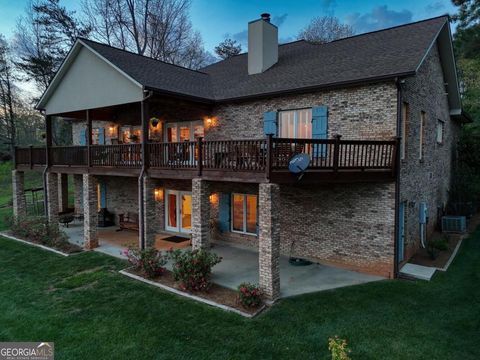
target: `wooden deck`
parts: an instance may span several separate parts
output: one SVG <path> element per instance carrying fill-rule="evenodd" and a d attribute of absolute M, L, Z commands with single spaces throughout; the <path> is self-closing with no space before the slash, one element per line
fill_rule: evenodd
<path fill-rule="evenodd" d="M 143 166 L 153 178 L 189 179 L 199 177 L 214 181 L 267 182 L 292 183 L 297 181 L 297 177 L 288 171 L 289 160 L 297 153 L 307 153 L 312 161 L 301 183 L 377 181 L 394 181 L 396 171 L 398 140 L 383 141 L 371 140 L 343 140 L 339 138 L 326 140 L 273 138 L 269 137 L 265 139 L 210 141 L 199 140 L 194 142 L 168 143 L 149 142 L 142 150 L 142 144 L 75 146 L 54 146 L 47 148 L 29 147 L 16 149 L 15 158 L 16 169 L 44 169 L 47 163 L 51 171 L 75 174 L 89 173 L 101 175 L 128 176 L 138 176 Z"/>

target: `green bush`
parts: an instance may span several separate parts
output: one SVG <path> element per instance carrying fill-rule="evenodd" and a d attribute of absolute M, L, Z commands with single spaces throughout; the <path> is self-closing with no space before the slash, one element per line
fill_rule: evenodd
<path fill-rule="evenodd" d="M 262 301 L 261 295 L 261 291 L 258 286 L 247 282 L 239 284 L 238 291 L 238 297 L 240 302 L 244 307 L 249 308 L 255 308 L 261 305 Z"/>
<path fill-rule="evenodd" d="M 27 217 L 18 217 L 9 219 L 10 228 L 13 235 L 35 243 L 57 248 L 70 247 L 67 236 L 59 227 L 58 223 L 51 223 L 47 222 L 45 217 L 25 216 Z"/>
<path fill-rule="evenodd" d="M 181 289 L 191 291 L 205 291 L 209 289 L 211 285 L 210 280 L 212 267 L 222 261 L 220 256 L 205 250 L 183 250 L 178 249 L 169 251 L 170 256 L 174 263 L 173 268 L 173 273 L 175 281 L 179 282 Z"/>
<path fill-rule="evenodd" d="M 162 274 L 165 270 L 164 266 L 167 262 L 167 256 L 162 254 L 161 252 L 152 247 L 147 248 L 143 250 L 137 248 L 131 247 L 124 252 L 128 260 L 137 270 L 142 272 L 145 276 L 149 278 L 153 278 Z"/>
<path fill-rule="evenodd" d="M 441 238 L 434 239 L 430 242 L 432 242 L 432 246 L 436 249 L 440 251 L 444 251 L 448 250 L 448 240 L 445 236 Z"/>

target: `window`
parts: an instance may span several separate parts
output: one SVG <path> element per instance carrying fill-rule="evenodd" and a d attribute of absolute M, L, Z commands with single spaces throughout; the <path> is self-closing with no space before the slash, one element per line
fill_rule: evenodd
<path fill-rule="evenodd" d="M 400 156 L 402 160 L 405 159 L 406 155 L 407 140 L 408 134 L 409 111 L 409 104 L 405 102 L 402 105 L 402 122 L 400 130 L 401 141 L 400 146 Z"/>
<path fill-rule="evenodd" d="M 436 135 L 437 143 L 442 144 L 443 144 L 444 140 L 445 124 L 445 122 L 439 119 L 437 121 Z"/>
<path fill-rule="evenodd" d="M 423 160 L 424 155 L 425 141 L 425 136 L 426 118 L 426 114 L 423 110 L 420 113 L 420 122 L 419 141 L 419 160 Z"/>
<path fill-rule="evenodd" d="M 252 234 L 257 234 L 257 195 L 242 194 L 238 194 L 234 193 L 232 196 L 232 210 L 231 208 L 232 216 L 232 231 L 236 232 Z"/>
<path fill-rule="evenodd" d="M 92 131 L 92 145 L 96 145 L 100 144 L 100 132 L 99 128 L 93 128 Z"/>
<path fill-rule="evenodd" d="M 278 132 L 280 138 L 306 138 L 310 139 L 312 136 L 312 111 L 309 107 L 309 109 L 305 109 L 282 111 L 279 112 L 279 119 L 278 124 L 279 128 Z"/>

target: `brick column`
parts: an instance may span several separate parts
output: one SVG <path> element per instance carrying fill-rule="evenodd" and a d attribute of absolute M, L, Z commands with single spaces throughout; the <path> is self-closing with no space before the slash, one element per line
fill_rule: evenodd
<path fill-rule="evenodd" d="M 280 250 L 280 230 L 279 211 L 280 205 L 279 184 L 263 183 L 259 185 L 259 285 L 266 297 L 273 300 L 279 297 L 280 293 L 280 268 L 279 264 Z"/>
<path fill-rule="evenodd" d="M 209 226 L 210 216 L 209 189 L 208 182 L 199 178 L 192 179 L 192 249 L 208 248 L 210 244 L 210 224 Z"/>
<path fill-rule="evenodd" d="M 156 233 L 155 222 L 159 220 L 156 217 L 156 212 L 155 187 L 155 181 L 146 175 L 143 179 L 143 205 L 144 219 L 143 227 L 145 243 L 146 247 L 151 247 L 155 245 L 155 237 Z"/>
<path fill-rule="evenodd" d="M 24 171 L 12 170 L 12 185 L 13 191 L 12 195 L 13 199 L 13 214 L 15 218 L 20 217 L 28 215 L 27 214 L 26 200 L 24 190 Z"/>
<path fill-rule="evenodd" d="M 48 221 L 53 223 L 58 222 L 59 204 L 58 205 L 59 200 L 58 185 L 58 173 L 47 172 L 46 176 L 47 196 L 47 207 Z"/>
<path fill-rule="evenodd" d="M 83 179 L 82 175 L 76 174 L 74 176 L 73 174 L 74 195 L 74 211 L 75 215 L 78 215 L 83 213 Z"/>
<path fill-rule="evenodd" d="M 84 220 L 84 245 L 85 249 L 89 250 L 98 247 L 98 237 L 97 233 L 98 219 L 98 212 L 97 189 L 97 179 L 93 175 L 87 174 L 83 174 L 83 198 Z"/>
<path fill-rule="evenodd" d="M 59 211 L 62 212 L 66 211 L 68 208 L 68 175 L 66 174 L 58 174 L 58 201 Z"/>

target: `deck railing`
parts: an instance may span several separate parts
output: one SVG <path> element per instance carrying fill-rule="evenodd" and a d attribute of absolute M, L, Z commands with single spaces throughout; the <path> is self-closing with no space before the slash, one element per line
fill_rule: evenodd
<path fill-rule="evenodd" d="M 78 166 L 87 166 L 87 146 L 56 146 L 50 148 L 51 165 Z"/>
<path fill-rule="evenodd" d="M 396 151 L 398 144 L 398 140 L 343 140 L 339 137 L 332 139 L 297 139 L 268 137 L 267 139 L 206 141 L 203 140 L 173 143 L 147 143 L 146 150 L 149 158 L 148 167 L 162 169 L 198 169 L 199 176 L 205 170 L 254 172 L 258 173 L 265 172 L 268 178 L 272 172 L 287 170 L 291 157 L 304 152 L 309 155 L 311 160 L 308 169 L 312 171 L 323 170 L 336 172 L 347 170 L 392 170 L 392 175 L 395 168 Z M 50 147 L 50 165 L 137 168 L 142 167 L 142 144 L 123 144 L 121 145 L 91 145 L 90 150 L 90 163 L 88 157 L 88 147 L 84 146 Z M 16 165 L 42 165 L 46 164 L 45 148 L 29 148 L 16 148 Z"/>
<path fill-rule="evenodd" d="M 97 167 L 117 167 L 136 168 L 142 166 L 141 149 L 141 144 L 120 144 L 116 145 L 94 145 L 90 147 L 91 165 Z"/>

